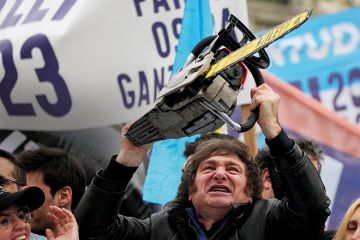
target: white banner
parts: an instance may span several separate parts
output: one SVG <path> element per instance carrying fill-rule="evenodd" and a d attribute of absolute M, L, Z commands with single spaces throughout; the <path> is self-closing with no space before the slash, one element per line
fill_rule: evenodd
<path fill-rule="evenodd" d="M 136 119 L 150 109 L 164 83 L 170 76 L 183 13 L 184 1 L 177 0 L 167 1 L 156 1 L 136 0 L 130 1 L 108 0 L 65 0 L 61 1 L 49 0 L 0 1 L 0 129 L 47 130 L 68 130 L 112 125 Z M 230 12 L 247 24 L 247 12 L 245 0 L 240 1 L 224 0 L 210 0 L 215 22 L 216 32 L 223 27 Z"/>

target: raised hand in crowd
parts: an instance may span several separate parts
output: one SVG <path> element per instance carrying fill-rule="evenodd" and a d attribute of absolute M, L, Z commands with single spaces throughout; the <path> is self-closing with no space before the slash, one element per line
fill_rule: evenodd
<path fill-rule="evenodd" d="M 48 216 L 53 223 L 55 227 L 54 230 L 48 229 L 46 229 L 46 236 L 48 240 L 79 240 L 79 238 L 78 225 L 74 216 L 70 211 L 64 208 L 60 208 L 55 206 L 50 206 L 49 209 Z"/>
<path fill-rule="evenodd" d="M 151 148 L 151 144 L 146 144 L 138 147 L 125 136 L 125 135 L 128 131 L 131 125 L 132 124 L 127 124 L 122 128 L 121 133 L 121 139 L 120 137 L 121 145 L 121 149 L 117 156 L 116 161 L 121 164 L 128 167 L 138 167 L 141 163 L 147 156 L 147 154 L 150 148 Z"/>

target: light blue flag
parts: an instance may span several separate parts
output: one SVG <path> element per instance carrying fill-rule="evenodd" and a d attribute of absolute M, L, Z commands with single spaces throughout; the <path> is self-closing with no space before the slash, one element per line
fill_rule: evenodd
<path fill-rule="evenodd" d="M 202 39 L 214 33 L 214 25 L 209 3 L 209 0 L 199 0 L 197 1 L 186 1 L 184 13 L 182 20 L 182 25 L 181 32 L 179 38 L 179 43 L 176 50 L 176 54 L 175 61 L 173 67 L 173 74 L 181 68 L 185 62 L 193 47 Z"/>
<path fill-rule="evenodd" d="M 145 201 L 156 203 L 163 204 L 173 199 L 176 195 L 178 186 L 180 182 L 182 172 L 180 171 L 185 160 L 185 158 L 183 154 L 185 143 L 193 141 L 198 135 L 177 139 L 171 139 L 158 142 L 153 145 L 152 152 L 150 158 L 150 163 L 144 185 L 143 197 Z M 198 0 L 196 1 L 190 0 L 186 2 L 182 23 L 182 27 L 176 52 L 176 58 L 173 67 L 173 74 L 182 67 L 191 51 L 194 46 L 203 38 L 213 34 L 214 30 L 214 25 L 208 0 Z"/>

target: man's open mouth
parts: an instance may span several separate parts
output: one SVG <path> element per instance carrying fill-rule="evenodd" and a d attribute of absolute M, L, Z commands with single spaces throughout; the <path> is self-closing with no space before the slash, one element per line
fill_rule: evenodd
<path fill-rule="evenodd" d="M 229 193 L 230 192 L 228 188 L 226 187 L 211 187 L 209 192 L 220 192 Z"/>

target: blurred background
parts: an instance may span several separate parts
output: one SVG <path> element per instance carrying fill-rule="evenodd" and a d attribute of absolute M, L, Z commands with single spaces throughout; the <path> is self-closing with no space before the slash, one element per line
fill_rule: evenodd
<path fill-rule="evenodd" d="M 248 7 L 249 23 L 250 27 L 253 31 L 258 32 L 268 28 L 270 28 L 290 18 L 295 15 L 300 11 L 306 9 L 313 9 L 312 17 L 313 16 L 321 15 L 335 12 L 360 5 L 360 0 L 247 0 Z"/>

